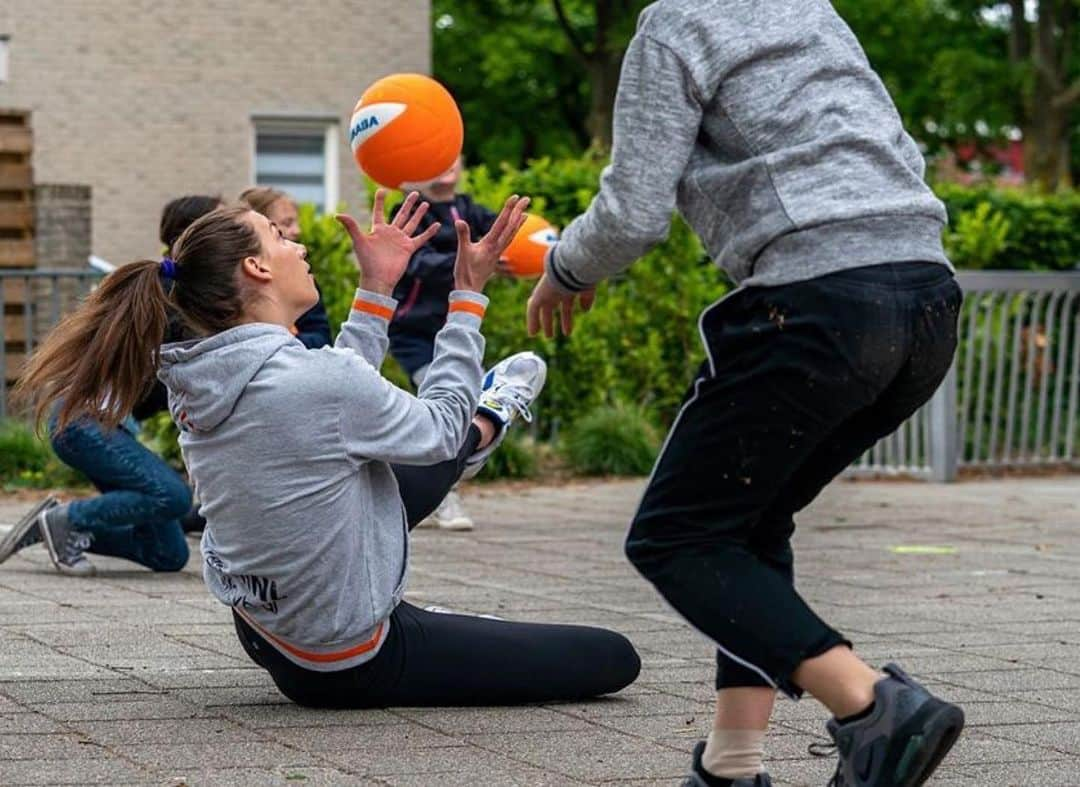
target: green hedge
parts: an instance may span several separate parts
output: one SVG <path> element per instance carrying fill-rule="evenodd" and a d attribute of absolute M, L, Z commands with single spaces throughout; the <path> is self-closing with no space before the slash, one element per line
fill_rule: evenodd
<path fill-rule="evenodd" d="M 656 426 L 668 426 L 703 355 L 695 320 L 700 311 L 729 289 L 723 275 L 708 260 L 697 238 L 680 219 L 674 220 L 670 238 L 629 269 L 622 278 L 601 285 L 593 312 L 581 317 L 571 338 L 529 339 L 524 331 L 524 307 L 534 282 L 501 278 L 487 288 L 492 302 L 485 324 L 488 365 L 508 354 L 525 349 L 536 350 L 548 360 L 550 372 L 546 389 L 536 407 L 542 435 L 548 436 L 599 407 L 621 402 L 640 408 Z M 1080 197 L 1074 193 L 1053 196 L 944 184 L 935 188 L 947 206 L 952 221 L 944 240 L 958 267 L 1020 268 L 1039 270 L 1072 269 L 1080 260 Z M 532 197 L 532 210 L 561 228 L 589 206 L 605 161 L 591 153 L 579 158 L 535 160 L 524 168 L 472 168 L 463 187 L 480 203 L 495 208 L 513 192 Z M 332 217 L 315 216 L 308 208 L 301 215 L 303 238 L 322 288 L 334 330 L 347 314 L 356 275 L 347 238 Z M 383 371 L 402 385 L 405 377 L 391 360 Z"/>
<path fill-rule="evenodd" d="M 665 425 L 673 418 L 688 383 L 704 356 L 697 333 L 696 318 L 701 310 L 726 292 L 727 286 L 718 270 L 708 262 L 699 241 L 683 222 L 675 220 L 670 238 L 639 262 L 620 280 L 601 285 L 592 311 L 578 320 L 579 329 L 570 337 L 529 339 L 524 328 L 525 302 L 535 282 L 500 277 L 487 290 L 491 303 L 483 330 L 487 339 L 486 363 L 490 365 L 506 355 L 530 348 L 548 360 L 550 371 L 546 388 L 535 408 L 541 436 L 549 436 L 596 408 L 621 402 L 640 407 L 656 424 Z M 589 154 L 582 158 L 558 160 L 540 159 L 524 169 L 505 168 L 494 172 L 481 166 L 470 171 L 466 188 L 480 204 L 497 207 L 513 192 L 532 197 L 532 210 L 560 227 L 584 210 L 592 199 L 604 161 Z M 345 236 L 331 217 L 319 217 L 305 209 L 301 214 L 302 238 L 323 292 L 334 331 L 346 316 L 357 274 Z M 400 385 L 406 381 L 391 359 L 383 372 Z"/>
<path fill-rule="evenodd" d="M 26 422 L 12 419 L 2 419 L 0 423 L 0 490 L 19 488 L 74 488 L 86 486 L 89 482 L 82 474 L 62 463 L 53 452 L 47 439 Z"/>
<path fill-rule="evenodd" d="M 939 184 L 934 190 L 945 203 L 950 217 L 950 227 L 946 235 L 947 247 L 958 267 L 1047 271 L 1075 269 L 1080 263 L 1080 191 L 1046 195 L 1018 189 L 995 189 L 987 187 L 968 187 L 955 184 Z M 995 236 L 1003 224 L 1006 228 L 1003 238 L 998 243 Z"/>
<path fill-rule="evenodd" d="M 566 432 L 561 441 L 562 452 L 570 468 L 581 475 L 648 475 L 654 463 L 660 446 L 659 435 L 646 415 L 636 408 L 619 403 L 614 406 L 593 411 L 577 421 L 573 428 Z"/>
<path fill-rule="evenodd" d="M 695 319 L 702 309 L 723 295 L 729 287 L 715 266 L 709 262 L 698 239 L 681 220 L 674 220 L 670 237 L 615 281 L 600 285 L 593 310 L 578 319 L 572 337 L 528 339 L 524 326 L 525 302 L 535 282 L 500 279 L 488 287 L 492 303 L 485 321 L 488 363 L 520 349 L 534 349 L 549 362 L 548 383 L 537 407 L 542 433 L 570 424 L 600 407 L 624 403 L 641 408 L 656 425 L 667 425 L 674 417 L 689 382 L 704 357 Z M 470 173 L 468 187 L 480 204 L 499 205 L 511 192 L 531 196 L 534 210 L 561 228 L 590 204 L 604 161 L 588 155 L 581 159 L 537 160 L 524 170 L 506 168 L 495 174 L 481 167 Z"/>

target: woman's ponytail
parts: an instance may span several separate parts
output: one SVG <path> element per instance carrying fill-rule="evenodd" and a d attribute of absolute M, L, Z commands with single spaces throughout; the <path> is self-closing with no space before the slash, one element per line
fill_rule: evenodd
<path fill-rule="evenodd" d="M 245 218 L 252 211 L 245 205 L 214 210 L 193 222 L 175 242 L 171 260 L 134 262 L 111 273 L 74 313 L 62 320 L 49 334 L 23 370 L 14 392 L 16 401 L 33 404 L 38 424 L 53 416 L 53 409 L 59 404 L 55 429 L 62 429 L 80 417 L 88 416 L 108 428 L 115 428 L 152 389 L 157 369 L 160 347 L 166 334 L 169 309 L 174 309 L 194 335 L 212 335 L 237 325 L 244 319 L 245 301 L 238 272 L 243 259 L 262 254 L 261 242 L 252 222 Z"/>
<path fill-rule="evenodd" d="M 54 428 L 57 432 L 81 417 L 89 416 L 107 428 L 115 428 L 150 390 L 157 370 L 159 351 L 166 332 L 168 297 L 162 274 L 162 262 L 140 261 L 122 267 L 110 274 L 76 311 L 62 320 L 50 333 L 21 371 L 14 393 L 15 401 L 33 405 L 36 420 L 40 424 L 52 415 L 52 410 L 60 403 Z"/>

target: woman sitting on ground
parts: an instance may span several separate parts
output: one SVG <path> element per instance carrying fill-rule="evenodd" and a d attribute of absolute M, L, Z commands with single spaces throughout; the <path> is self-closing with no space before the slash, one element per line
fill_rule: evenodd
<path fill-rule="evenodd" d="M 411 255 L 438 227 L 412 237 L 426 208 L 413 193 L 390 225 L 383 218 L 384 193 L 378 192 L 368 234 L 346 215 L 339 218 L 352 237 L 363 284 L 335 346 L 311 353 L 288 330 L 318 298 L 303 247 L 288 240 L 272 222 L 247 208 L 220 209 L 196 221 L 177 241 L 172 260 L 136 262 L 111 274 L 81 309 L 58 327 L 26 367 L 19 393 L 35 397 L 39 418 L 61 400 L 60 427 L 90 412 L 111 427 L 139 400 L 158 360 L 187 465 L 196 484 L 207 524 L 202 543 L 204 577 L 213 595 L 232 608 L 239 638 L 250 658 L 267 670 L 283 694 L 301 704 L 322 707 L 501 704 L 577 699 L 618 691 L 636 679 L 641 662 L 623 636 L 597 628 L 519 623 L 423 610 L 402 601 L 408 575 L 408 529 L 428 514 L 463 474 L 477 471 L 516 416 L 525 417 L 545 378 L 545 364 L 531 352 L 511 356 L 483 375 L 481 323 L 488 300 L 480 293 L 521 222 L 527 199 L 510 198 L 488 235 L 474 244 L 464 222 L 458 222 L 459 247 L 448 318 L 437 340 L 433 365 L 415 396 L 390 384 L 378 372 L 387 348 L 387 324 L 396 304 L 390 296 Z M 159 348 L 170 304 L 202 338 Z"/>

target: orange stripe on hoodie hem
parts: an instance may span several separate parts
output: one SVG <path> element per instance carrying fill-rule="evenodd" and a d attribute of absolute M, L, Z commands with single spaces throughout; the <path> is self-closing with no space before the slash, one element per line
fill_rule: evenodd
<path fill-rule="evenodd" d="M 279 638 L 262 628 L 237 608 L 237 613 L 263 637 L 272 641 L 275 645 L 297 657 L 315 663 L 330 663 L 347 660 L 371 651 L 376 648 L 381 640 L 384 624 L 380 623 L 371 639 L 351 648 L 341 651 L 326 653 L 315 653 L 301 649 Z"/>

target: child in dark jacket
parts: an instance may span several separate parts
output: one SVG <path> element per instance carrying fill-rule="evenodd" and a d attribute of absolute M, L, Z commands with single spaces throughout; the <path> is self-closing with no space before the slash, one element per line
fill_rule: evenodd
<path fill-rule="evenodd" d="M 418 189 L 430 206 L 421 223 L 422 230 L 435 223 L 440 223 L 440 230 L 411 257 L 406 271 L 393 293 L 399 304 L 389 327 L 390 352 L 406 372 L 414 385 L 419 387 L 433 358 L 435 338 L 446 321 L 448 296 L 453 288 L 453 268 L 458 246 L 454 223 L 463 219 L 469 226 L 472 239 L 477 240 L 489 231 L 496 217 L 489 209 L 475 203 L 468 195 L 456 191 L 463 169 L 463 162 L 460 156 L 447 172 L 430 182 L 418 185 Z M 474 525 L 456 491 L 451 491 L 431 516 L 423 523 L 449 530 L 471 530 Z M 399 205 L 391 212 L 396 216 Z"/>

